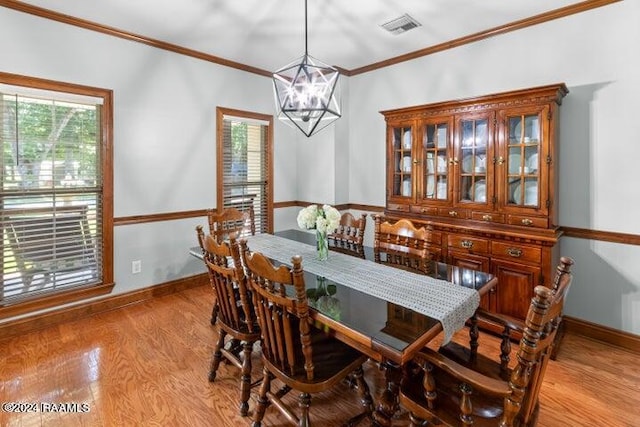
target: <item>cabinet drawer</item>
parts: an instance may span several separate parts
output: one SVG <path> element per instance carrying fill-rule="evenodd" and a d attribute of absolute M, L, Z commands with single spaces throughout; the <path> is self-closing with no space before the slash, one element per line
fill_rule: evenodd
<path fill-rule="evenodd" d="M 507 223 L 511 225 L 530 226 L 528 227 L 548 228 L 548 219 L 544 218 L 522 215 L 509 215 L 507 219 Z"/>
<path fill-rule="evenodd" d="M 409 212 L 409 205 L 405 204 L 392 203 L 388 203 L 387 205 L 389 210 L 397 211 L 402 212 Z"/>
<path fill-rule="evenodd" d="M 480 254 L 484 254 L 488 253 L 489 249 L 489 241 L 484 239 L 460 235 L 448 235 L 448 246 L 459 250 L 462 249 L 467 250 L 471 252 Z"/>
<path fill-rule="evenodd" d="M 492 257 L 501 258 L 511 260 L 515 260 L 532 263 L 541 263 L 541 248 L 537 247 L 521 245 L 515 243 L 493 242 L 492 241 L 491 246 Z"/>
<path fill-rule="evenodd" d="M 438 215 L 441 216 L 450 218 L 467 219 L 469 218 L 469 214 L 468 210 L 464 209 L 448 208 L 438 208 Z"/>
<path fill-rule="evenodd" d="M 438 214 L 438 209 L 435 207 L 420 206 L 416 205 L 411 205 L 410 208 L 410 212 L 420 214 L 433 216 Z"/>
<path fill-rule="evenodd" d="M 505 215 L 503 214 L 483 212 L 472 212 L 471 219 L 485 222 L 496 223 L 504 223 L 505 219 Z"/>

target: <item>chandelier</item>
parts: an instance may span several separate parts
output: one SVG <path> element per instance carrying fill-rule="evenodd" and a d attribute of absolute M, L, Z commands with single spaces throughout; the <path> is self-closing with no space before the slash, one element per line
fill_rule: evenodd
<path fill-rule="evenodd" d="M 307 13 L 307 0 L 305 0 L 305 52 L 302 57 L 276 71 L 273 75 L 273 84 L 276 107 L 278 111 L 277 118 L 289 125 L 296 127 L 309 137 L 341 117 L 341 112 L 338 89 L 339 71 L 334 67 L 328 65 L 314 58 L 308 54 Z"/>

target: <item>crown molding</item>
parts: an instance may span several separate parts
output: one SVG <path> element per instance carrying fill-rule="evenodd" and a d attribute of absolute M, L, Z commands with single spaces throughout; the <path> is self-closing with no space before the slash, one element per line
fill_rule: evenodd
<path fill-rule="evenodd" d="M 229 67 L 248 72 L 268 77 L 272 77 L 272 72 L 198 51 L 138 34 L 129 32 L 83 19 L 60 13 L 47 9 L 27 4 L 23 2 L 14 0 L 0 0 L 0 5 L 7 8 L 59 22 L 94 31 L 115 37 L 148 45 L 157 48 Z"/>
<path fill-rule="evenodd" d="M 353 76 L 400 63 L 479 41 L 492 37 L 579 13 L 616 3 L 623 0 L 588 0 L 557 9 L 466 36 L 422 49 L 357 68 L 351 70 L 336 66 L 342 75 Z M 233 61 L 163 41 L 100 24 L 15 0 L 0 0 L 0 6 L 48 19 L 131 41 L 137 42 L 168 51 L 271 78 L 273 72 Z"/>

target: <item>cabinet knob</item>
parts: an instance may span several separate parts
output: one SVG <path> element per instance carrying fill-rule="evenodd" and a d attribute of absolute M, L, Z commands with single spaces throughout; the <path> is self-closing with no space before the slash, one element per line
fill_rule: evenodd
<path fill-rule="evenodd" d="M 452 211 L 454 210 L 448 212 L 450 216 L 455 217 L 457 217 L 458 214 L 457 211 Z"/>
<path fill-rule="evenodd" d="M 529 219 L 526 218 L 521 220 L 522 224 L 528 226 L 533 224 L 533 221 Z"/>
<path fill-rule="evenodd" d="M 417 165 L 419 162 L 419 160 L 415 159 L 412 161 L 414 162 L 412 163 Z"/>
<path fill-rule="evenodd" d="M 515 258 L 519 258 L 522 254 L 522 249 L 518 248 L 508 248 L 507 251 L 508 255 Z"/>
<path fill-rule="evenodd" d="M 462 240 L 461 243 L 461 245 L 463 248 L 470 249 L 473 247 L 473 241 L 467 240 Z"/>
<path fill-rule="evenodd" d="M 488 214 L 486 214 L 482 216 L 482 219 L 485 221 L 490 221 L 492 220 L 492 216 Z"/>
<path fill-rule="evenodd" d="M 500 165 L 502 165 L 505 161 L 503 157 L 501 156 L 499 156 L 497 160 L 497 163 Z"/>

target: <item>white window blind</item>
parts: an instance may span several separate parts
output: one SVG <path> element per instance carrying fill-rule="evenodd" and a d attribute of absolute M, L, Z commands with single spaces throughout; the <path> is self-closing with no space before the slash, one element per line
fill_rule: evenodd
<path fill-rule="evenodd" d="M 242 211 L 249 212 L 252 217 L 255 228 L 255 233 L 262 233 L 267 232 L 267 182 L 268 160 L 267 149 L 268 123 L 256 120 L 225 116 L 223 122 L 223 151 L 222 166 L 223 170 L 222 199 L 224 208 L 234 207 Z"/>
<path fill-rule="evenodd" d="M 103 186 L 101 164 L 101 99 L 87 97 L 77 97 L 72 94 L 32 88 L 14 90 L 4 84 L 0 89 L 0 142 L 2 146 L 0 180 L 1 201 L 0 228 L 2 232 L 2 285 L 0 299 L 4 304 L 17 302 L 37 296 L 102 282 L 102 260 L 103 256 L 102 215 Z"/>

